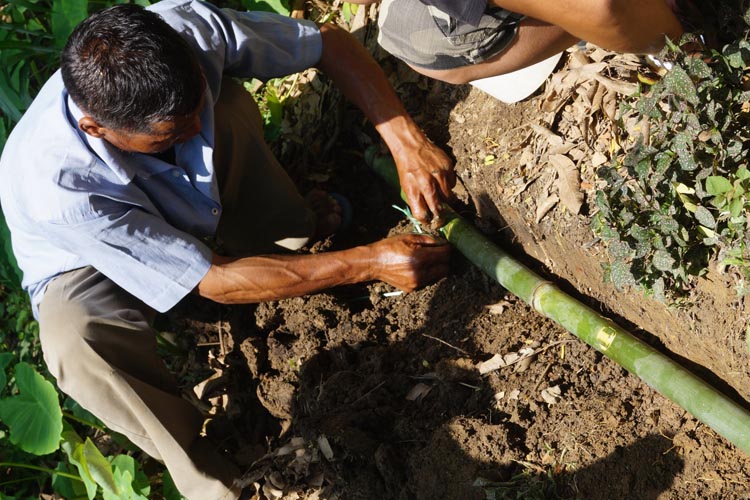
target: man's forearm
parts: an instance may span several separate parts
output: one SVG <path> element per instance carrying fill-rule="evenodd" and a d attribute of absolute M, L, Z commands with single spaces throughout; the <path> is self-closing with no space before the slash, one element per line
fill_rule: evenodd
<path fill-rule="evenodd" d="M 311 293 L 335 286 L 379 279 L 402 290 L 410 291 L 420 286 L 434 281 L 447 274 L 450 247 L 428 236 L 411 234 L 392 237 L 367 245 L 341 251 L 308 255 L 271 255 L 241 258 L 214 257 L 213 264 L 196 289 L 197 294 L 221 303 L 250 303 L 294 297 Z"/>
<path fill-rule="evenodd" d="M 198 285 L 197 291 L 200 295 L 220 303 L 232 304 L 241 303 L 254 303 L 271 300 L 276 300 L 304 295 L 335 286 L 373 280 L 371 269 L 372 257 L 369 247 L 357 247 L 348 250 L 308 255 L 275 255 L 257 256 L 233 259 L 219 256 L 214 256 L 214 262 L 207 275 Z"/>
<path fill-rule="evenodd" d="M 664 34 L 677 41 L 684 30 L 676 17 L 664 0 L 559 0 L 555 2 L 544 0 L 489 0 L 489 4 L 499 6 L 512 11 L 559 26 L 571 34 L 583 40 L 589 41 L 609 50 L 637 53 L 657 53 L 664 45 Z"/>
<path fill-rule="evenodd" d="M 376 128 L 393 154 L 406 148 L 419 148 L 427 139 L 410 117 L 389 82 L 382 69 L 363 46 L 350 33 L 331 24 L 321 26 L 323 41 L 323 53 L 318 66 L 336 85 L 349 100 L 359 107 Z"/>

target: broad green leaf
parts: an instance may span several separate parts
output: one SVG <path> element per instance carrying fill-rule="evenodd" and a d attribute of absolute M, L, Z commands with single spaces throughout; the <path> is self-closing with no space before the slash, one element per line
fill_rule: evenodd
<path fill-rule="evenodd" d="M 64 498 L 80 498 L 85 496 L 88 497 L 85 485 L 82 481 L 78 481 L 59 475 L 53 474 L 52 479 L 52 487 L 54 491 Z M 59 462 L 54 470 L 70 474 L 75 474 L 76 472 L 70 465 L 63 462 Z"/>
<path fill-rule="evenodd" d="M 10 441 L 25 451 L 38 455 L 45 455 L 58 449 L 62 430 L 62 412 L 58 401 L 57 392 L 52 384 L 46 380 L 30 365 L 26 363 L 18 363 L 15 368 L 15 379 L 20 395 L 0 400 L 0 418 L 10 429 Z"/>
<path fill-rule="evenodd" d="M 78 471 L 78 473 L 82 480 L 89 500 L 92 500 L 96 495 L 98 487 L 88 471 L 86 467 L 83 449 L 84 444 L 82 439 L 69 424 L 65 423 L 62 435 L 62 440 L 61 447 L 66 454 L 70 463 L 74 465 Z"/>
<path fill-rule="evenodd" d="M 726 178 L 721 176 L 709 176 L 706 180 L 706 192 L 713 196 L 717 196 L 723 194 L 732 190 L 732 185 L 730 181 Z"/>
<path fill-rule="evenodd" d="M 103 496 L 103 500 L 149 500 L 147 496 L 144 496 L 135 491 L 133 487 L 133 479 L 129 470 L 121 470 L 117 469 L 114 473 L 115 480 L 118 486 L 119 492 L 117 495 L 104 491 Z"/>
<path fill-rule="evenodd" d="M 144 498 L 148 500 L 148 496 L 150 492 L 150 484 L 148 476 L 141 470 L 140 464 L 135 461 L 133 457 L 125 454 L 121 454 L 113 458 L 110 457 L 116 481 L 121 492 L 126 490 L 131 495 L 140 495 L 132 498 Z M 124 472 L 127 472 L 129 480 L 127 483 L 123 482 Z"/>
<path fill-rule="evenodd" d="M 84 464 L 94 480 L 104 491 L 109 492 L 115 495 L 119 494 L 117 485 L 114 476 L 111 465 L 98 449 L 88 436 L 84 442 L 83 451 L 83 456 L 85 460 Z"/>

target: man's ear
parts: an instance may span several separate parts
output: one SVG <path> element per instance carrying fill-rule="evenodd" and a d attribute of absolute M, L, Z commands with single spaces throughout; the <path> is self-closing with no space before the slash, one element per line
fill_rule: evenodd
<path fill-rule="evenodd" d="M 83 116 L 78 123 L 80 129 L 87 134 L 95 138 L 103 138 L 106 132 L 105 128 L 98 124 L 96 120 L 89 116 Z"/>

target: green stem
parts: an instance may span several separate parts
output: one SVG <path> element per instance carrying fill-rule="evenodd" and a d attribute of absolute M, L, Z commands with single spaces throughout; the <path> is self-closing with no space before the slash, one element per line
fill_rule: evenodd
<path fill-rule="evenodd" d="M 101 425 L 78 417 L 68 412 L 63 411 L 63 416 L 68 419 L 88 426 L 106 433 L 108 429 Z"/>
<path fill-rule="evenodd" d="M 24 482 L 37 480 L 41 479 L 45 479 L 49 476 L 45 475 L 39 475 L 35 476 L 31 476 L 23 478 L 11 480 L 0 483 L 0 487 L 4 487 L 13 484 Z"/>
<path fill-rule="evenodd" d="M 515 260 L 485 237 L 471 224 L 444 204 L 446 224 L 440 229 L 448 240 L 469 260 L 508 290 L 530 305 L 538 312 L 558 323 L 571 333 L 639 377 L 651 387 L 687 411 L 745 452 L 750 454 L 750 412 L 672 359 L 643 342 L 608 319 L 568 295 Z M 374 158 L 367 160 L 377 167 L 376 171 L 390 171 L 383 177 L 392 184 L 396 168 L 391 157 Z"/>
<path fill-rule="evenodd" d="M 44 472 L 50 475 L 58 475 L 72 480 L 83 481 L 79 476 L 68 473 L 55 470 L 39 466 L 35 466 L 30 464 L 19 463 L 9 462 L 0 462 L 0 467 L 5 467 L 20 468 L 39 471 Z"/>

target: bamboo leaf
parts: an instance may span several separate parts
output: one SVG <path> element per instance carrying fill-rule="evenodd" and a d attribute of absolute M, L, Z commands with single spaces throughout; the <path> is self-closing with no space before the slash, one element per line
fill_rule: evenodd
<path fill-rule="evenodd" d="M 30 365 L 26 363 L 18 363 L 15 368 L 15 374 L 16 384 L 19 390 L 19 395 L 6 399 L 0 400 L 0 418 L 10 429 L 10 441 L 25 451 L 38 455 L 45 455 L 58 449 L 62 430 L 62 413 L 54 386 L 46 380 Z"/>

